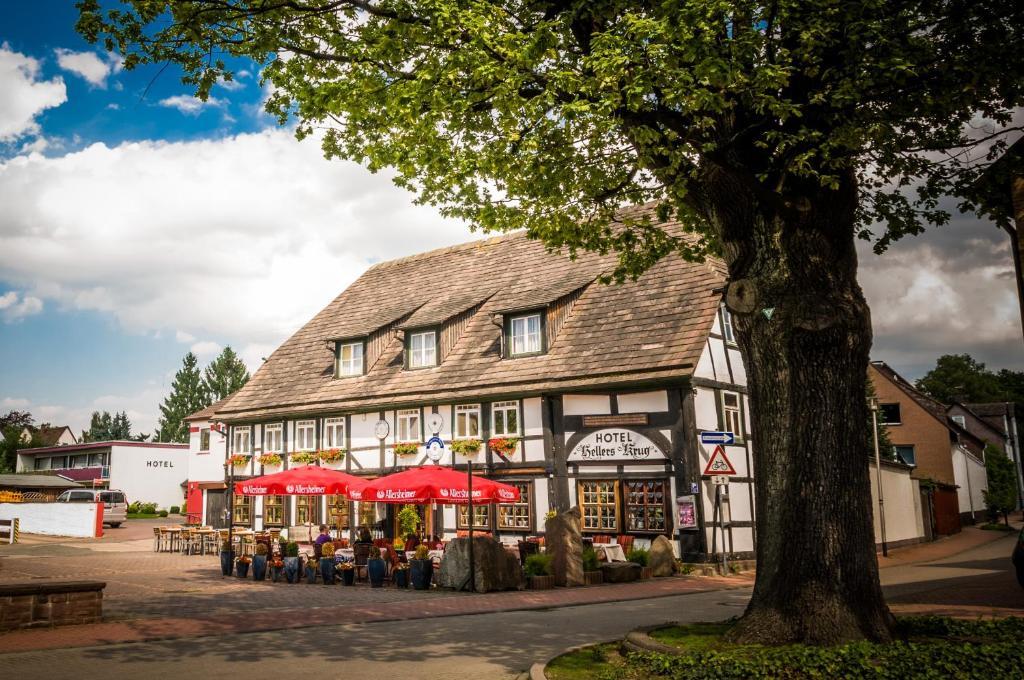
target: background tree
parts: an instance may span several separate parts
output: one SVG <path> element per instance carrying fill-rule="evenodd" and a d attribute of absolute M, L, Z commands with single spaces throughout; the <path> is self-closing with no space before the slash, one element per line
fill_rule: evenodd
<path fill-rule="evenodd" d="M 399 184 L 417 192 L 419 199 L 487 230 L 523 229 L 553 248 L 616 251 L 620 261 L 611 278 L 636 276 L 668 254 L 697 259 L 710 252 L 722 255 L 731 280 L 725 295 L 748 373 L 755 457 L 758 572 L 750 606 L 730 634 L 737 642 L 829 642 L 855 638 L 890 639 L 892 620 L 879 587 L 865 452 L 870 446 L 865 385 L 871 338 L 869 312 L 857 280 L 855 237 L 874 238 L 877 251 L 901 236 L 950 219 L 937 199 L 966 190 L 989 159 L 1003 152 L 1015 110 L 1024 100 L 1024 50 L 1005 49 L 1024 40 L 1021 4 L 951 0 L 844 0 L 830 3 L 681 0 L 660 3 L 531 1 L 455 2 L 448 0 L 132 0 L 106 13 L 95 0 L 82 0 L 78 29 L 86 38 L 125 55 L 124 66 L 177 64 L 203 100 L 218 80 L 234 76 L 225 57 L 251 57 L 274 89 L 267 106 L 283 123 L 294 116 L 300 138 L 322 128 L 325 154 L 394 169 Z M 657 202 L 653 211 L 619 212 L 623 205 Z"/>
<path fill-rule="evenodd" d="M 249 380 L 250 375 L 245 365 L 230 346 L 226 346 L 222 351 L 206 368 L 204 372 L 203 382 L 211 403 L 223 399 L 243 386 Z"/>
<path fill-rule="evenodd" d="M 125 411 L 116 412 L 112 415 L 106 411 L 100 412 L 94 411 L 90 420 L 90 428 L 82 433 L 80 441 L 84 442 L 113 441 L 145 441 L 149 438 L 149 434 L 133 434 L 131 422 Z"/>
<path fill-rule="evenodd" d="M 161 415 L 158 424 L 158 430 L 155 436 L 155 441 L 186 443 L 189 435 L 187 424 L 183 419 L 195 412 L 209 406 L 211 402 L 197 365 L 197 358 L 190 352 L 184 356 L 182 367 L 176 374 L 171 387 L 171 391 L 160 407 Z"/>
<path fill-rule="evenodd" d="M 977 361 L 968 354 L 942 355 L 936 362 L 936 366 L 916 382 L 916 387 L 938 401 L 948 404 L 955 402 L 968 403 L 979 403 L 1004 401 L 1006 394 L 997 376 L 986 369 L 985 364 Z"/>
<path fill-rule="evenodd" d="M 991 444 L 987 444 L 984 451 L 987 480 L 987 488 L 984 492 L 984 501 L 993 521 L 997 521 L 1001 513 L 1005 522 L 1008 527 L 1008 514 L 1016 509 L 1017 499 L 1017 490 L 1014 464 L 1004 452 Z"/>
<path fill-rule="evenodd" d="M 19 449 L 42 445 L 37 429 L 34 425 L 34 419 L 29 412 L 12 410 L 0 417 L 0 460 L 0 472 L 7 473 L 16 471 L 17 453 Z M 26 429 L 30 433 L 28 438 L 24 437 Z"/>

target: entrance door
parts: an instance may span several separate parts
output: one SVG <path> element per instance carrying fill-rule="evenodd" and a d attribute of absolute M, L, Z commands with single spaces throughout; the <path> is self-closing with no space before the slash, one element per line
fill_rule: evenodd
<path fill-rule="evenodd" d="M 207 499 L 206 508 L 206 524 L 219 529 L 228 527 L 227 520 L 225 516 L 226 504 L 226 494 L 225 490 L 206 490 Z"/>

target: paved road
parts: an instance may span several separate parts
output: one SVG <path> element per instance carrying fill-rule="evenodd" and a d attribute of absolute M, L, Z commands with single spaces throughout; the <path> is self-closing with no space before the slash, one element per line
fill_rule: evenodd
<path fill-rule="evenodd" d="M 426 680 L 456 678 L 513 678 L 525 671 L 533 660 L 542 659 L 572 645 L 617 638 L 636 626 L 667 621 L 719 620 L 742 612 L 750 591 L 731 590 L 619 603 L 598 604 L 541 611 L 513 612 L 389 623 L 331 625 L 318 628 L 232 635 L 183 640 L 0 655 L 0 674 L 6 677 L 37 677 L 78 679 L 136 677 L 165 678 L 262 675 L 273 677 L 285 673 L 332 678 L 384 678 L 407 677 Z M 1008 558 L 1014 538 L 1008 537 L 927 564 L 895 566 L 881 571 L 887 594 L 893 604 L 1019 606 L 1024 612 L 1024 594 L 1013 580 Z"/>

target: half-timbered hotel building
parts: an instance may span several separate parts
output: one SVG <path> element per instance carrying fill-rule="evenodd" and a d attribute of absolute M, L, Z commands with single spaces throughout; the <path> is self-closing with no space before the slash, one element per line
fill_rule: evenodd
<path fill-rule="evenodd" d="M 517 233 L 376 264 L 275 351 L 240 391 L 193 418 L 188 509 L 216 525 L 229 514 L 236 525 L 296 527 L 326 521 L 344 528 L 370 524 L 389 537 L 396 532 L 396 507 L 309 496 L 250 498 L 236 495 L 225 513 L 225 461 L 235 455 L 234 480 L 296 466 L 295 455 L 341 448 L 341 460 L 319 463 L 370 477 L 429 463 L 424 446 L 435 426 L 446 447 L 439 464 L 464 469 L 470 460 L 476 473 L 518 485 L 523 496 L 517 504 L 476 507 L 473 526 L 508 541 L 543 532 L 546 512 L 579 505 L 587 535 L 632 535 L 639 546 L 660 533 L 675 539 L 681 555 L 698 560 L 715 544 L 737 555 L 750 556 L 754 546 L 752 460 L 744 369 L 721 298 L 726 276 L 721 262 L 691 263 L 669 256 L 632 283 L 605 285 L 597 279 L 614 268 L 614 256 L 582 253 L 575 261 Z M 699 444 L 699 433 L 708 430 L 732 430 L 737 442 L 724 448 L 736 472 L 729 485 L 724 521 L 713 522 L 714 486 L 702 473 L 713 448 Z M 448 537 L 469 526 L 465 507 L 421 508 L 424 532 Z M 515 440 L 511 450 L 499 451 L 489 440 Z M 478 453 L 458 452 L 480 441 Z"/>

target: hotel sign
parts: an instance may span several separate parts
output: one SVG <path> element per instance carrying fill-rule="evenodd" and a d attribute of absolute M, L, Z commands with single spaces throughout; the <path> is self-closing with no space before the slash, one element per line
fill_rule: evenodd
<path fill-rule="evenodd" d="M 616 428 L 608 428 L 595 431 L 584 436 L 569 453 L 568 461 L 600 461 L 625 460 L 630 461 L 660 459 L 666 459 L 666 455 L 656 444 L 646 437 L 634 431 Z"/>

